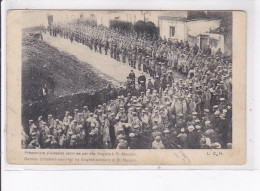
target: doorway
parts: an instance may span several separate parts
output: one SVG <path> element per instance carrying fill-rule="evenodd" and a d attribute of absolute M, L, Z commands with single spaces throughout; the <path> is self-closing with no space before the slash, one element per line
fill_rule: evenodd
<path fill-rule="evenodd" d="M 200 35 L 200 49 L 203 50 L 206 48 L 207 48 L 207 47 L 209 43 L 209 36 L 207 35 Z"/>

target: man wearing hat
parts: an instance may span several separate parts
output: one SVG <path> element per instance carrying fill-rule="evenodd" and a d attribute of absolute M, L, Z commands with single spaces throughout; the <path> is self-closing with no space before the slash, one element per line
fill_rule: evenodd
<path fill-rule="evenodd" d="M 111 148 L 111 141 L 109 129 L 109 125 L 110 125 L 108 120 L 105 114 L 102 115 L 105 115 L 102 121 L 101 122 L 101 131 L 102 141 L 104 148 L 108 149 Z"/>
<path fill-rule="evenodd" d="M 146 78 L 143 72 L 142 73 L 138 78 L 138 84 L 140 85 L 142 83 L 146 84 Z"/>
<path fill-rule="evenodd" d="M 214 105 L 212 109 L 212 114 L 213 114 L 217 111 L 219 110 L 219 106 L 218 105 Z"/>
<path fill-rule="evenodd" d="M 187 143 L 187 137 L 188 137 L 187 133 L 186 133 L 184 128 L 181 128 L 181 131 L 179 135 L 178 133 L 177 139 L 177 143 L 179 146 L 179 148 L 183 149 L 187 149 L 188 148 Z"/>
<path fill-rule="evenodd" d="M 140 148 L 140 144 L 139 139 L 140 138 L 136 137 L 135 133 L 130 133 L 129 136 L 129 144 L 128 145 L 129 149 L 139 149 Z"/>
<path fill-rule="evenodd" d="M 197 55 L 199 48 L 197 44 L 196 42 L 192 49 L 192 53 L 195 55 Z"/>
<path fill-rule="evenodd" d="M 161 83 L 160 86 L 162 89 L 163 92 L 166 88 L 167 86 L 167 78 L 166 74 L 163 74 L 161 79 Z"/>
<path fill-rule="evenodd" d="M 29 134 L 33 139 L 33 137 L 37 137 L 38 138 L 40 133 L 38 127 L 35 125 L 33 123 L 30 129 L 30 134 Z"/>
<path fill-rule="evenodd" d="M 51 140 L 49 147 L 51 149 L 55 149 L 60 148 L 60 146 L 56 139 L 57 139 L 57 134 L 54 135 L 50 137 L 52 138 L 50 138 Z"/>
<path fill-rule="evenodd" d="M 223 98 L 220 98 L 220 102 L 219 107 L 220 110 L 226 109 L 226 107 L 225 98 L 221 97 Z"/>
<path fill-rule="evenodd" d="M 167 107 L 161 107 L 160 112 L 160 116 L 161 114 L 162 121 L 164 128 L 169 128 L 170 126 L 170 121 L 169 117 L 170 115 L 167 109 Z"/>
<path fill-rule="evenodd" d="M 73 134 L 70 136 L 69 145 L 67 146 L 71 149 L 77 149 L 78 145 L 77 135 Z"/>
<path fill-rule="evenodd" d="M 230 141 L 228 136 L 230 132 L 232 133 L 230 128 L 229 126 L 229 122 L 226 118 L 225 114 L 222 114 L 221 113 L 219 122 L 218 127 L 219 127 L 218 130 L 219 135 L 220 139 L 219 143 L 221 143 L 222 147 L 225 148 L 227 147 L 227 143 Z"/>
<path fill-rule="evenodd" d="M 153 90 L 154 88 L 154 84 L 153 84 L 151 79 L 149 77 L 147 85 L 147 89 Z"/>
<path fill-rule="evenodd" d="M 140 52 L 137 57 L 138 66 L 138 70 L 141 71 L 142 58 L 142 54 Z"/>
<path fill-rule="evenodd" d="M 120 105 L 120 108 L 118 113 L 116 117 L 117 118 L 119 118 L 119 115 L 122 122 L 127 122 L 127 114 L 126 113 L 123 105 Z"/>
<path fill-rule="evenodd" d="M 28 132 L 26 133 L 30 134 L 32 128 L 33 130 L 33 126 L 35 126 L 35 124 L 34 124 L 32 119 L 30 119 L 28 123 L 29 123 Z"/>
<path fill-rule="evenodd" d="M 202 123 L 205 123 L 205 121 L 210 121 L 211 119 L 210 113 L 208 112 L 210 112 L 209 109 L 204 109 L 204 115 L 202 117 Z"/>
<path fill-rule="evenodd" d="M 141 138 L 140 139 L 140 147 L 143 149 L 149 149 L 151 148 L 152 138 L 152 129 L 150 125 L 146 125 L 148 126 L 144 126 Z"/>
<path fill-rule="evenodd" d="M 56 125 L 56 124 L 55 120 L 54 120 L 52 115 L 50 114 L 48 115 L 47 126 L 50 127 L 55 127 Z"/>
<path fill-rule="evenodd" d="M 44 146 L 44 142 L 48 137 L 48 136 L 50 133 L 50 129 L 48 127 L 46 122 L 43 122 L 42 125 L 42 127 L 40 131 L 39 138 L 38 136 L 39 143 L 43 149 Z"/>
<path fill-rule="evenodd" d="M 98 133 L 98 129 L 93 129 L 89 134 L 88 144 L 87 148 L 90 149 L 97 149 L 102 148 L 100 144 L 99 136 Z"/>
<path fill-rule="evenodd" d="M 37 139 L 33 139 L 28 146 L 28 149 L 40 149 L 41 148 Z"/>
<path fill-rule="evenodd" d="M 44 144 L 43 148 L 47 148 L 47 149 L 51 148 L 52 135 L 48 135 L 46 139 L 44 140 Z"/>
<path fill-rule="evenodd" d="M 81 148 L 85 147 L 83 146 L 86 145 L 86 133 L 84 129 L 83 130 L 83 126 L 82 124 L 78 124 L 75 129 L 75 133 L 77 136 L 78 146 Z"/>
<path fill-rule="evenodd" d="M 153 58 L 150 63 L 150 75 L 151 77 L 155 77 L 156 73 L 156 68 L 155 70 L 156 64 L 156 62 Z"/>
<path fill-rule="evenodd" d="M 83 125 L 85 121 L 83 115 L 84 114 L 80 112 L 79 114 L 78 112 L 78 118 L 77 123 Z"/>
<path fill-rule="evenodd" d="M 220 48 L 219 48 L 217 52 L 216 51 L 215 56 L 221 58 L 222 56 L 222 52 Z"/>
<path fill-rule="evenodd" d="M 141 120 L 144 128 L 149 125 L 150 120 L 148 115 L 146 111 L 144 110 L 142 110 L 140 117 Z"/>
<path fill-rule="evenodd" d="M 88 119 L 90 111 L 89 110 L 88 106 L 84 106 L 83 109 L 82 114 L 83 112 L 83 117 L 85 121 Z"/>
<path fill-rule="evenodd" d="M 191 126 L 188 126 L 188 133 L 189 131 L 187 138 L 187 148 L 190 149 L 199 149 L 200 147 L 200 141 L 201 137 L 199 133 L 197 132 L 199 131 L 195 131 L 195 127 L 193 125 L 189 125 Z"/>
<path fill-rule="evenodd" d="M 141 127 L 142 125 L 142 123 L 138 116 L 138 113 L 134 111 L 132 114 L 132 118 L 131 121 L 132 119 L 131 124 L 132 126 L 136 126 L 136 125 Z"/>
<path fill-rule="evenodd" d="M 188 95 L 187 104 L 187 112 L 189 115 L 195 112 L 196 112 L 196 104 L 194 100 L 191 95 Z"/>
<path fill-rule="evenodd" d="M 131 57 L 132 65 L 133 68 L 136 69 L 136 62 L 137 56 L 137 52 L 138 51 L 134 50 L 133 49 Z"/>
<path fill-rule="evenodd" d="M 149 61 L 149 56 L 147 56 L 144 58 L 143 67 L 143 72 L 147 72 Z"/>
<path fill-rule="evenodd" d="M 56 139 L 58 143 L 60 148 L 65 149 L 63 148 L 67 148 L 68 144 L 66 135 L 64 133 L 66 132 L 61 129 L 60 128 L 57 132 L 57 134 Z"/>
<path fill-rule="evenodd" d="M 126 141 L 123 137 L 119 139 L 118 142 L 119 142 L 116 148 L 117 149 L 128 149 L 128 144 L 127 139 Z"/>
<path fill-rule="evenodd" d="M 115 142 L 116 139 L 115 128 L 114 128 L 117 123 L 117 120 L 115 118 L 115 114 L 113 113 L 112 112 L 108 119 L 109 121 L 109 132 L 111 141 L 111 145 L 113 149 L 114 148 L 116 147 Z"/>
<path fill-rule="evenodd" d="M 65 115 L 63 119 L 63 123 L 67 123 L 65 122 L 69 123 L 70 121 L 69 115 L 69 111 L 67 111 L 66 110 Z"/>
<path fill-rule="evenodd" d="M 170 70 L 167 75 L 167 84 L 171 85 L 169 86 L 171 87 L 174 82 L 174 78 L 173 75 L 172 70 Z"/>
<path fill-rule="evenodd" d="M 218 110 L 213 114 L 211 123 L 213 127 L 216 127 L 214 128 L 218 127 L 221 122 L 221 118 L 220 117 L 221 114 L 219 110 Z"/>
<path fill-rule="evenodd" d="M 78 121 L 78 109 L 74 109 L 74 120 Z"/>
<path fill-rule="evenodd" d="M 162 136 L 162 134 L 159 128 L 157 127 L 159 126 L 153 126 L 152 130 L 153 130 L 152 134 L 151 134 L 154 141 L 155 139 L 155 137 L 158 136 Z"/>
<path fill-rule="evenodd" d="M 152 144 L 152 149 L 165 149 L 165 148 L 161 140 L 161 137 L 160 136 L 156 136 L 155 139 Z"/>
<path fill-rule="evenodd" d="M 162 118 L 158 110 L 154 110 L 154 112 L 151 116 L 152 124 L 154 126 L 158 126 L 160 129 L 164 127 L 163 126 Z"/>
<path fill-rule="evenodd" d="M 196 111 L 199 113 L 197 114 L 202 114 L 202 101 L 200 93 L 199 95 L 199 90 L 196 90 L 195 96 L 194 99 L 196 106 Z M 204 108 L 203 109 L 204 111 Z"/>
<path fill-rule="evenodd" d="M 42 129 L 42 125 L 44 121 L 43 120 L 42 116 L 39 116 L 38 119 L 38 129 L 41 130 Z"/>
<path fill-rule="evenodd" d="M 146 85 L 144 81 L 140 81 L 140 83 L 138 91 L 140 93 L 138 93 L 140 96 L 141 92 L 146 92 Z"/>
<path fill-rule="evenodd" d="M 162 142 L 165 147 L 165 149 L 176 149 L 176 147 L 174 145 L 173 138 L 171 134 L 169 129 L 165 129 L 163 132 L 163 136 L 164 135 L 162 139 Z"/>
<path fill-rule="evenodd" d="M 142 108 L 145 108 L 147 104 L 149 101 L 148 97 L 145 95 L 145 92 L 141 92 L 141 96 L 139 97 L 140 103 L 141 101 Z"/>
<path fill-rule="evenodd" d="M 156 92 L 160 92 L 160 87 L 161 85 L 160 78 L 157 74 L 155 81 L 154 79 L 154 89 L 158 91 Z"/>
<path fill-rule="evenodd" d="M 204 109 L 207 108 L 205 109 L 210 109 L 211 94 L 210 89 L 209 91 L 208 86 L 203 87 L 205 88 L 203 92 L 202 99 L 202 100 L 204 104 Z"/>
<path fill-rule="evenodd" d="M 110 41 L 106 40 L 104 46 L 105 54 L 106 56 L 109 48 L 109 42 Z M 124 63 L 125 63 L 125 62 L 124 61 Z"/>
<path fill-rule="evenodd" d="M 161 77 L 161 62 L 160 62 L 158 63 L 157 63 L 155 67 L 156 73 L 157 76 Z"/>
<path fill-rule="evenodd" d="M 177 117 L 179 114 L 183 114 L 183 110 L 184 112 L 183 107 L 184 106 L 182 102 L 184 100 L 180 100 L 179 97 L 175 97 L 174 104 L 172 104 L 172 110 L 176 115 Z"/>
<path fill-rule="evenodd" d="M 135 86 L 135 74 L 133 70 L 130 71 L 132 72 L 130 72 L 128 77 L 130 78 L 128 79 L 131 79 L 133 85 Z"/>

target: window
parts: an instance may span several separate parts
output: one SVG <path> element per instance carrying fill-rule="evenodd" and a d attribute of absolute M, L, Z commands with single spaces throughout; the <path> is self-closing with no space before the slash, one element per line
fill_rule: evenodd
<path fill-rule="evenodd" d="M 170 37 L 174 37 L 175 33 L 175 27 L 170 26 Z"/>

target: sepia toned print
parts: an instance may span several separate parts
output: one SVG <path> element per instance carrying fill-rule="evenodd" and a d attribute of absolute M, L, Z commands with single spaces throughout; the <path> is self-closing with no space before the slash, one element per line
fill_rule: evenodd
<path fill-rule="evenodd" d="M 244 163 L 245 156 L 245 100 L 239 100 L 245 98 L 244 79 L 245 58 L 238 60 L 234 57 L 238 52 L 235 46 L 237 38 L 245 44 L 245 23 L 238 22 L 237 17 L 246 17 L 242 12 L 222 11 L 104 11 L 66 11 L 12 11 L 14 19 L 19 20 L 20 40 L 20 58 L 17 62 L 21 64 L 19 88 L 20 112 L 8 114 L 8 116 L 21 114 L 14 133 L 10 133 L 9 122 L 7 134 L 9 145 L 12 138 L 17 144 L 9 146 L 11 154 L 18 149 L 21 156 L 19 160 L 10 157 L 13 162 L 19 161 L 18 164 L 237 164 Z M 245 47 L 240 48 L 241 56 L 245 55 Z M 7 68 L 12 68 L 7 59 Z M 235 106 L 234 101 L 242 105 Z M 244 30 L 238 31 L 237 26 Z M 8 89 L 12 94 L 14 89 Z M 241 92 L 240 96 L 234 92 Z"/>

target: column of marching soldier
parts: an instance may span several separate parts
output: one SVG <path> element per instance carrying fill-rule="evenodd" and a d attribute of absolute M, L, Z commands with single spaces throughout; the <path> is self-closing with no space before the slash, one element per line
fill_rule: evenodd
<path fill-rule="evenodd" d="M 191 48 L 187 42 L 182 42 L 151 38 L 149 36 L 123 32 L 116 29 L 111 29 L 101 26 L 82 26 L 84 33 L 70 30 L 58 26 L 49 31 L 52 36 L 59 36 L 82 43 L 97 52 L 108 54 L 115 59 L 143 71 L 142 75 L 136 78 L 133 69 L 127 78 L 126 88 L 121 87 L 118 91 L 118 98 L 98 106 L 93 113 L 88 110 L 86 105 L 81 113 L 76 108 L 72 116 L 67 111 L 63 120 L 58 119 L 54 120 L 52 115 L 49 115 L 48 121 L 44 122 L 40 116 L 36 126 L 32 120 L 29 121 L 28 134 L 23 131 L 23 139 L 22 144 L 24 148 L 89 148 L 148 149 L 173 149 L 232 148 L 232 109 L 231 105 L 232 99 L 232 62 L 224 60 L 220 49 L 213 55 L 210 49 L 200 50 L 196 44 Z M 184 80 L 174 80 L 173 71 L 177 71 L 188 78 Z M 153 77 L 154 81 L 146 79 L 144 73 Z"/>

